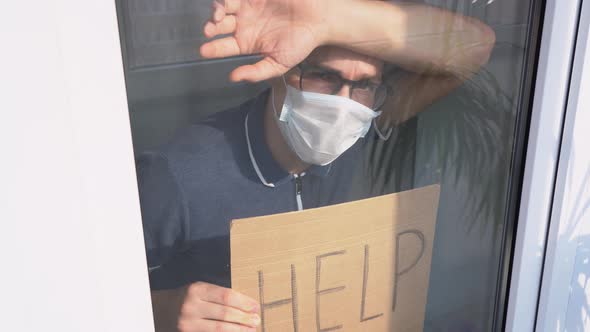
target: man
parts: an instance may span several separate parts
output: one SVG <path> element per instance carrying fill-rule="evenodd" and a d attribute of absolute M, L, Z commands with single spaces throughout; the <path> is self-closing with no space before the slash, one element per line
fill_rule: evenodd
<path fill-rule="evenodd" d="M 427 6 L 356 0 L 227 0 L 222 3 L 215 2 L 212 18 L 204 27 L 206 37 L 229 35 L 209 42 L 200 47 L 204 58 L 217 58 L 261 53 L 262 61 L 235 69 L 230 76 L 231 81 L 270 81 L 273 88 L 238 108 L 220 113 L 188 129 L 160 150 L 143 154 L 137 164 L 155 320 L 157 331 L 254 331 L 259 322 L 259 303 L 229 288 L 229 224 L 232 219 L 271 214 L 329 205 L 367 197 L 372 190 L 358 189 L 352 181 L 364 167 L 363 152 L 372 141 L 386 139 L 391 129 L 411 117 L 438 98 L 449 93 L 487 62 L 494 43 L 494 32 L 479 21 Z M 384 74 L 385 62 L 398 67 L 394 79 Z"/>

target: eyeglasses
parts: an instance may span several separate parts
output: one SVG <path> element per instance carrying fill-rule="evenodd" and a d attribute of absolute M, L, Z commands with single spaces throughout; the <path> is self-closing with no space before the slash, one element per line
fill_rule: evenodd
<path fill-rule="evenodd" d="M 350 88 L 349 93 L 349 98 L 377 111 L 383 106 L 388 93 L 388 89 L 386 85 L 381 83 L 377 83 L 367 79 L 356 81 L 348 80 L 341 77 L 337 72 L 327 69 L 319 67 L 303 62 L 296 67 L 300 70 L 299 82 L 299 86 L 302 91 L 306 91 L 333 95 L 338 93 L 346 83 Z"/>

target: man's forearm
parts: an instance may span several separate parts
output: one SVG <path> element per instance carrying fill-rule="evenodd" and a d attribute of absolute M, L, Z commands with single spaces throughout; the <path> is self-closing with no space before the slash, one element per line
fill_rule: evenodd
<path fill-rule="evenodd" d="M 441 74 L 453 74 L 466 77 L 487 62 L 492 48 L 495 42 L 495 35 L 492 29 L 478 20 L 426 5 L 402 4 L 393 2 L 358 0 L 325 0 L 329 13 L 324 23 L 328 26 L 326 30 L 325 43 L 343 47 L 393 63 L 409 71 L 420 73 Z"/>

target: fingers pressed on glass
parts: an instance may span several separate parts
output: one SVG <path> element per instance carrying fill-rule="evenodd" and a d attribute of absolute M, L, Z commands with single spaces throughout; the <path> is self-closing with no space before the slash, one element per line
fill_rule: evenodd
<path fill-rule="evenodd" d="M 201 307 L 200 311 L 205 319 L 221 321 L 239 324 L 251 327 L 257 327 L 260 323 L 260 318 L 259 314 L 246 312 L 227 305 L 223 305 L 215 303 L 209 302 L 202 302 L 200 306 Z"/>
<path fill-rule="evenodd" d="M 235 56 L 241 55 L 240 49 L 236 39 L 232 37 L 227 37 L 220 39 L 211 41 L 206 43 L 201 46 L 200 51 L 201 56 L 205 58 L 215 58 Z"/>
<path fill-rule="evenodd" d="M 212 21 L 215 22 L 220 22 L 225 17 L 226 13 L 225 7 L 224 4 L 218 1 L 214 1 L 213 4 Z"/>
<path fill-rule="evenodd" d="M 217 23 L 212 21 L 207 22 L 204 27 L 204 35 L 208 38 L 212 38 L 218 35 L 234 33 L 236 29 L 236 17 L 233 15 L 227 15 L 224 19 Z"/>
<path fill-rule="evenodd" d="M 242 0 L 217 0 L 218 2 L 222 4 L 225 10 L 226 14 L 236 14 L 239 10 L 240 9 Z"/>

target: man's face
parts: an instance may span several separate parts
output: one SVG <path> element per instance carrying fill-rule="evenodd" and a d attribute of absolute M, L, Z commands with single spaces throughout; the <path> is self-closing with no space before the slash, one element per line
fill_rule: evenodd
<path fill-rule="evenodd" d="M 352 128 L 355 132 L 347 136 L 347 128 L 338 131 L 338 135 L 333 135 L 333 131 L 327 135 L 314 130 L 313 147 L 307 146 L 297 151 L 293 150 L 303 145 L 290 143 L 292 150 L 287 145 L 289 143 L 279 137 L 290 139 L 290 135 L 284 136 L 279 129 L 280 122 L 276 121 L 283 109 L 284 98 L 286 94 L 285 82 L 293 88 L 315 93 L 336 95 L 345 98 L 350 98 L 366 106 L 375 110 L 375 100 L 385 100 L 374 96 L 383 95 L 383 85 L 380 84 L 383 65 L 381 61 L 343 49 L 334 47 L 323 47 L 317 49 L 301 64 L 291 70 L 282 77 L 277 78 L 272 81 L 272 95 L 267 106 L 267 141 L 274 151 L 289 151 L 293 152 L 281 155 L 287 165 L 292 164 L 298 165 L 303 169 L 310 164 L 323 165 L 332 161 L 337 157 L 358 139 L 358 130 L 360 118 L 372 120 L 362 108 L 356 107 L 352 109 L 343 108 L 343 111 L 360 112 L 365 117 L 345 117 L 346 120 L 354 122 Z M 309 111 L 314 111 L 312 103 Z M 323 151 L 319 155 L 316 151 Z M 345 149 L 340 149 L 347 144 Z M 305 109 L 306 105 L 300 105 Z M 303 153 L 307 157 L 301 157 Z M 382 93 L 373 93 L 377 91 Z"/>
<path fill-rule="evenodd" d="M 327 46 L 316 49 L 305 61 L 306 65 L 312 66 L 315 70 L 322 71 L 349 81 L 354 81 L 364 85 L 366 83 L 376 85 L 381 84 L 381 78 L 383 67 L 383 62 L 374 58 L 356 53 L 352 51 L 337 47 Z M 294 68 L 285 75 L 285 79 L 290 86 L 300 89 L 300 76 L 301 72 L 300 68 Z M 348 98 L 351 96 L 351 88 L 350 84 L 344 84 L 339 90 L 332 92 L 324 92 Z M 274 81 L 273 86 L 278 87 L 284 84 L 281 78 Z M 309 91 L 304 83 L 301 89 Z M 321 92 L 319 91 L 310 91 L 313 92 Z"/>

